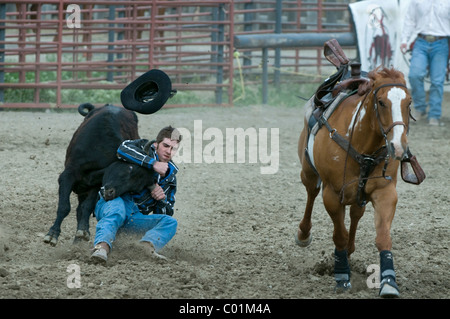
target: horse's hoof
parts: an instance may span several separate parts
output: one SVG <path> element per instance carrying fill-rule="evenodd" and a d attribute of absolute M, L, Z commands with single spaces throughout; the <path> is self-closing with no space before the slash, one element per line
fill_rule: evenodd
<path fill-rule="evenodd" d="M 56 246 L 58 239 L 48 234 L 44 237 L 44 243 L 45 243 L 49 244 L 54 247 L 55 246 Z"/>
<path fill-rule="evenodd" d="M 385 298 L 395 298 L 400 296 L 400 295 L 397 284 L 391 279 L 389 279 L 381 283 L 380 291 L 379 296 Z"/>
<path fill-rule="evenodd" d="M 340 293 L 348 291 L 352 288 L 351 284 L 349 280 L 342 280 L 338 281 L 335 282 L 337 282 L 334 290 L 336 293 Z"/>
<path fill-rule="evenodd" d="M 295 241 L 297 245 L 301 247 L 305 247 L 309 246 L 312 240 L 312 234 L 310 233 L 307 239 L 303 240 L 301 240 L 298 238 L 298 234 L 295 235 Z"/>

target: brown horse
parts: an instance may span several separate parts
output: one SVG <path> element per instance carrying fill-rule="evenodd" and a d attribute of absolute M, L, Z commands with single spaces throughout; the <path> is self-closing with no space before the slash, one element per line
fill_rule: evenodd
<path fill-rule="evenodd" d="M 355 236 L 358 222 L 363 215 L 366 202 L 370 201 L 374 208 L 374 216 L 376 232 L 376 246 L 380 252 L 381 296 L 399 296 L 399 291 L 396 282 L 391 250 L 392 244 L 390 234 L 390 230 L 398 199 L 396 190 L 397 174 L 400 162 L 409 154 L 407 136 L 409 123 L 411 98 L 406 86 L 403 74 L 395 69 L 379 68 L 369 72 L 367 81 L 359 86 L 358 92 L 343 99 L 328 119 L 322 118 L 318 120 L 322 126 L 315 135 L 310 134 L 308 109 L 305 116 L 305 124 L 298 143 L 298 152 L 302 167 L 301 180 L 307 191 L 307 200 L 304 216 L 299 225 L 296 241 L 300 246 L 307 246 L 311 241 L 311 215 L 315 199 L 319 192 L 322 183 L 323 203 L 334 224 L 333 240 L 335 245 L 335 266 L 334 271 L 338 289 L 347 290 L 350 286 L 350 269 L 347 257 L 355 251 Z M 350 231 L 348 232 L 344 223 L 346 205 L 350 205 Z"/>

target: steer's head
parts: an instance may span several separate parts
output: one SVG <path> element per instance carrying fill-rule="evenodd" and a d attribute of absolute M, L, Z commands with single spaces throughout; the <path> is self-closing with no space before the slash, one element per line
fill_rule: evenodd
<path fill-rule="evenodd" d="M 107 201 L 114 199 L 128 192 L 137 192 L 141 191 L 146 187 L 152 185 L 154 182 L 154 173 L 152 170 L 122 161 L 116 161 L 107 168 L 103 177 L 102 187 L 100 191 L 104 199 Z"/>

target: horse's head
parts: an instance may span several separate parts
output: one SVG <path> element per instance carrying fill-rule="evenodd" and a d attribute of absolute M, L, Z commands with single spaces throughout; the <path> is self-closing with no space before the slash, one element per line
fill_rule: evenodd
<path fill-rule="evenodd" d="M 373 105 L 378 125 L 380 129 L 380 134 L 384 137 L 390 156 L 398 160 L 405 159 L 408 149 L 408 142 L 407 137 L 409 124 L 411 97 L 406 85 L 404 78 L 403 73 L 394 69 L 376 69 L 368 74 L 372 84 L 372 88 L 371 93 L 373 97 L 368 100 L 373 101 Z"/>

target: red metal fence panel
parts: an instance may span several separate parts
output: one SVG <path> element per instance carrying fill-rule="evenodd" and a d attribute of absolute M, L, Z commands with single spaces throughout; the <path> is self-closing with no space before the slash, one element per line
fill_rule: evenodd
<path fill-rule="evenodd" d="M 155 68 L 162 69 L 171 77 L 174 87 L 180 90 L 202 90 L 216 92 L 210 103 L 229 104 L 231 100 L 233 59 L 230 55 L 233 38 L 224 35 L 233 33 L 233 2 L 229 0 L 213 1 L 200 0 L 195 2 L 195 8 L 190 1 L 94 1 L 77 1 L 75 6 L 70 6 L 74 1 L 63 0 L 31 1 L 21 3 L 1 1 L 0 25 L 3 32 L 0 36 L 1 65 L 4 79 L 0 84 L 0 89 L 20 89 L 33 91 L 32 101 L 5 101 L 4 107 L 73 107 L 76 102 L 70 99 L 70 94 L 63 91 L 76 90 L 123 89 L 126 85 L 145 71 Z M 117 94 L 112 101 L 105 102 L 119 102 Z M 49 103 L 42 100 L 54 100 Z"/>
<path fill-rule="evenodd" d="M 168 100 L 168 106 L 215 105 L 233 105 L 233 76 L 234 70 L 233 35 L 247 33 L 348 31 L 350 27 L 346 18 L 348 1 L 330 0 L 290 1 L 264 0 L 164 1 L 154 0 L 144 1 L 130 0 L 116 1 L 52 0 L 6 1 L 0 0 L 0 103 L 0 107 L 55 108 L 73 107 L 90 100 L 85 100 L 86 96 L 96 98 L 98 103 L 118 103 L 121 89 L 145 71 L 155 68 L 165 71 L 172 80 L 173 87 L 183 94 L 193 91 L 201 91 L 204 97 L 201 102 L 189 103 L 189 98 Z M 295 67 L 297 71 L 305 64 L 316 67 L 320 70 L 322 57 L 318 55 L 303 57 L 298 49 L 291 60 L 286 60 L 284 65 Z M 243 57 L 244 66 L 250 70 L 258 66 L 259 53 L 244 52 Z M 256 66 L 252 66 L 251 59 L 256 59 Z"/>

